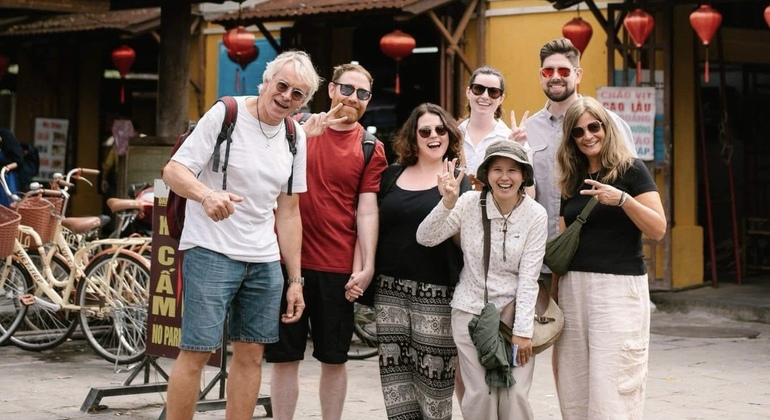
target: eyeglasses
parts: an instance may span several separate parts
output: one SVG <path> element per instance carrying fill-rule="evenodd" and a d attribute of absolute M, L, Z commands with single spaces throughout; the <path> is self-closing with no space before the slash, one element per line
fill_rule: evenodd
<path fill-rule="evenodd" d="M 426 126 L 418 129 L 418 134 L 423 138 L 428 138 L 431 136 L 431 132 L 435 130 L 435 131 L 438 136 L 442 136 L 447 134 L 448 130 L 444 125 L 438 125 L 433 128 Z"/>
<path fill-rule="evenodd" d="M 497 99 L 502 95 L 503 91 L 502 89 L 494 87 L 489 87 L 475 83 L 471 83 L 470 86 L 471 91 L 474 95 L 481 96 L 487 91 L 488 95 L 491 99 Z"/>
<path fill-rule="evenodd" d="M 586 129 L 579 126 L 573 127 L 570 133 L 572 137 L 577 140 L 585 136 L 587 128 L 590 133 L 595 134 L 599 132 L 602 128 L 602 122 L 597 120 L 586 125 Z"/>
<path fill-rule="evenodd" d="M 293 88 L 291 91 L 291 99 L 294 101 L 299 101 L 303 100 L 307 95 L 299 89 Z M 276 88 L 279 93 L 283 93 L 287 91 L 291 86 L 284 81 L 276 81 Z"/>
<path fill-rule="evenodd" d="M 552 78 L 556 72 L 562 78 L 566 78 L 570 76 L 573 69 L 565 67 L 560 67 L 558 68 L 542 68 L 540 71 L 541 76 L 545 78 Z"/>
<path fill-rule="evenodd" d="M 364 101 L 370 99 L 372 95 L 371 91 L 361 88 L 355 88 L 354 86 L 347 84 L 343 84 L 335 82 L 330 82 L 340 87 L 340 93 L 345 96 L 351 96 L 355 92 L 358 99 Z"/>

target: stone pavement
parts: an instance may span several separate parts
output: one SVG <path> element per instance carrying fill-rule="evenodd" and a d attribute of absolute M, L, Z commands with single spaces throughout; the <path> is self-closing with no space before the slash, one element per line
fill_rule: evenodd
<path fill-rule="evenodd" d="M 770 419 L 770 325 L 736 321 L 701 312 L 669 313 L 658 311 L 652 317 L 651 353 L 645 419 L 720 419 L 741 420 Z M 83 342 L 70 342 L 55 350 L 41 353 L 26 352 L 11 346 L 0 347 L 0 419 L 19 420 L 76 419 L 112 419 L 119 417 L 146 420 L 157 419 L 163 408 L 165 393 L 157 393 L 107 397 L 101 400 L 102 410 L 92 414 L 80 412 L 80 408 L 92 387 L 120 386 L 129 375 L 126 371 L 115 373 L 113 366 L 94 355 Z M 349 387 L 344 420 L 386 419 L 380 391 L 376 359 L 349 362 Z M 530 398 L 537 419 L 560 419 L 551 371 L 549 350 L 538 357 Z M 296 419 L 321 419 L 316 385 L 321 367 L 308 354 L 308 359 L 301 369 L 301 390 Z M 224 417 L 224 410 L 197 413 L 196 419 L 220 419 Z M 271 365 L 265 364 L 262 393 L 269 394 Z M 158 362 L 169 372 L 174 361 L 163 359 Z M 206 370 L 206 379 L 210 380 L 218 372 L 213 367 Z M 462 419 L 459 408 L 455 402 L 454 419 Z M 255 418 L 264 417 L 265 410 L 258 406 Z M 163 382 L 154 372 L 150 376 L 150 382 Z M 141 383 L 141 374 L 134 383 Z"/>

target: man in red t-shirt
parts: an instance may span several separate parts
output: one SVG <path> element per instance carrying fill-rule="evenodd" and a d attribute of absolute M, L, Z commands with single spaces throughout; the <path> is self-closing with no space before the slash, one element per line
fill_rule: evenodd
<path fill-rule="evenodd" d="M 313 356 L 322 363 L 319 393 L 324 420 L 341 419 L 347 387 L 347 354 L 354 329 L 353 303 L 369 285 L 373 277 L 378 230 L 378 212 L 377 197 L 382 173 L 387 166 L 383 144 L 377 140 L 370 161 L 366 165 L 362 145 L 365 129 L 359 122 L 371 98 L 372 77 L 368 71 L 358 64 L 352 63 L 335 67 L 328 91 L 331 102 L 331 111 L 311 115 L 303 125 L 307 138 L 307 177 L 308 191 L 299 197 L 303 229 L 302 254 L 302 270 L 306 308 L 300 321 L 292 324 L 280 324 L 280 342 L 266 346 L 266 360 L 275 364 L 272 371 L 271 392 L 273 415 L 276 420 L 293 419 L 299 390 L 299 364 L 304 357 L 310 321 L 312 322 Z"/>

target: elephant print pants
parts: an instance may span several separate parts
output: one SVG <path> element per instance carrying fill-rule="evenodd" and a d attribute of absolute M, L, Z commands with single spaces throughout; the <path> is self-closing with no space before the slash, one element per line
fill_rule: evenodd
<path fill-rule="evenodd" d="M 376 284 L 375 302 L 380 360 L 380 375 L 385 405 L 389 420 L 423 419 L 428 420 L 451 419 L 457 351 L 452 337 L 450 301 L 453 295 L 449 287 L 380 276 Z"/>

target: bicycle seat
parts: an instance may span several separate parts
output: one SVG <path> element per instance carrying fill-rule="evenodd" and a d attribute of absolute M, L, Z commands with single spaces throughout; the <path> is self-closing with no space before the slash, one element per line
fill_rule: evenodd
<path fill-rule="evenodd" d="M 62 225 L 74 233 L 84 233 L 96 228 L 100 227 L 102 224 L 102 218 L 95 216 L 91 216 L 89 217 L 66 217 L 61 220 Z"/>
<path fill-rule="evenodd" d="M 113 213 L 130 210 L 142 210 L 142 204 L 136 200 L 128 199 L 111 198 L 107 200 L 107 204 Z"/>

